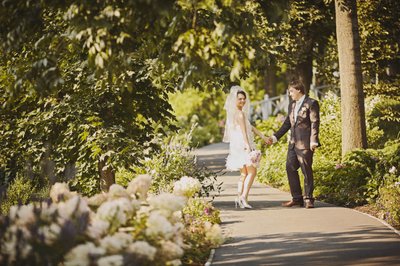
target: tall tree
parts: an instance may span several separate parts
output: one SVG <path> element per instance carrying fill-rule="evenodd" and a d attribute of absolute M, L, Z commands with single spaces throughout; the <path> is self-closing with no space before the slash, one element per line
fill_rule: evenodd
<path fill-rule="evenodd" d="M 16 164 L 17 172 L 21 172 L 27 162 L 32 162 L 33 173 L 40 175 L 39 162 L 44 159 L 55 162 L 56 175 L 66 176 L 67 165 L 76 165 L 76 172 L 84 181 L 76 184 L 77 188 L 89 183 L 98 188 L 100 183 L 105 190 L 114 180 L 114 169 L 121 166 L 135 165 L 154 145 L 153 139 L 167 129 L 173 119 L 167 93 L 192 87 L 196 87 L 202 90 L 228 87 L 232 81 L 236 82 L 247 75 L 249 71 L 262 67 L 263 57 L 268 46 L 266 23 L 257 3 L 243 0 L 230 1 L 154 0 L 125 1 L 121 0 L 88 1 L 80 0 L 58 1 L 51 0 L 35 1 L 14 1 L 0 0 L 0 100 L 3 105 L 0 111 L 0 147 L 6 155 L 0 157 L 0 171 Z"/>
<path fill-rule="evenodd" d="M 315 60 L 316 48 L 320 49 L 325 46 L 326 40 L 334 33 L 333 20 L 333 4 L 320 0 L 307 1 L 303 0 L 288 0 L 287 15 L 282 17 L 282 21 L 277 28 L 281 49 L 278 54 L 279 62 L 287 64 L 287 73 L 288 77 L 295 76 L 303 82 L 308 91 L 312 82 L 313 70 L 313 61 Z"/>
<path fill-rule="evenodd" d="M 335 0 L 336 26 L 339 61 L 340 79 L 341 103 L 342 127 L 342 155 L 349 151 L 358 148 L 367 148 L 366 130 L 364 101 L 363 86 L 361 64 L 360 41 L 358 26 L 356 0 Z"/>

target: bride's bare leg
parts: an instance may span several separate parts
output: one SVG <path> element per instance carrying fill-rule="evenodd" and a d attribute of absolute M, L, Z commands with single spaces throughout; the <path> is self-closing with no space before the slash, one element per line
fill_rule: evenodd
<path fill-rule="evenodd" d="M 247 201 L 250 189 L 251 189 L 253 183 L 257 173 L 257 168 L 256 168 L 252 166 L 248 166 L 247 169 L 247 173 L 248 173 L 245 179 L 244 184 L 244 188 L 242 194 L 242 195 L 246 200 Z"/>
<path fill-rule="evenodd" d="M 246 166 L 240 169 L 240 176 L 238 181 L 238 185 L 237 189 L 238 193 L 238 197 L 240 197 L 242 195 L 244 187 L 244 184 L 246 177 L 248 174 Z"/>

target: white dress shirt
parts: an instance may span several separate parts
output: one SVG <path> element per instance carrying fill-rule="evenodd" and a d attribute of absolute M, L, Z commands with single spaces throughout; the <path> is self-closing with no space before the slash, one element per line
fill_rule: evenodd
<path fill-rule="evenodd" d="M 306 96 L 307 95 L 303 95 L 297 102 L 296 100 L 296 104 L 294 114 L 294 120 L 296 123 L 298 114 L 300 107 L 301 107 Z"/>

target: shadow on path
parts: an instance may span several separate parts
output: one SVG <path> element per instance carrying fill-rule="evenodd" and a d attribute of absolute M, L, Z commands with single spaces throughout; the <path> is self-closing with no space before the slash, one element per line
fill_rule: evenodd
<path fill-rule="evenodd" d="M 356 225 L 351 233 L 347 232 L 321 233 L 316 232 L 310 233 L 306 232 L 279 234 L 256 235 L 245 237 L 238 237 L 227 241 L 224 247 L 223 254 L 219 255 L 218 262 L 214 261 L 213 265 L 400 265 L 400 258 L 398 254 L 400 250 L 400 246 L 399 241 L 392 240 L 386 241 L 381 239 L 391 238 L 392 232 L 384 229 L 380 230 L 374 227 L 358 227 Z"/>
<path fill-rule="evenodd" d="M 281 207 L 281 203 L 291 198 L 290 194 L 255 182 L 250 192 L 249 201 L 253 208 L 249 210 L 235 208 L 234 201 L 237 194 L 237 183 L 239 172 L 223 172 L 225 161 L 228 151 L 228 144 L 218 143 L 197 150 L 198 162 L 216 171 L 221 171 L 218 181 L 223 182 L 222 193 L 214 199 L 214 205 L 221 210 L 222 228 L 227 239 L 226 243 L 216 250 L 212 265 L 375 265 L 400 265 L 400 236 L 377 220 L 356 211 L 316 201 L 316 209 L 294 208 L 287 208 Z"/>

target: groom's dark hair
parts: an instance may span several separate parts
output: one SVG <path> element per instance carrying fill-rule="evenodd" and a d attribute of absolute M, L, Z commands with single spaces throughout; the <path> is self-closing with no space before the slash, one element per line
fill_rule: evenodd
<path fill-rule="evenodd" d="M 294 79 L 295 80 L 291 80 L 288 87 L 289 88 L 291 87 L 301 92 L 301 93 L 306 94 L 304 85 L 300 80 Z"/>

